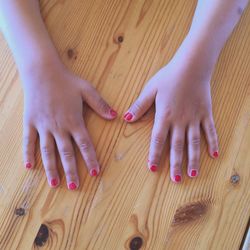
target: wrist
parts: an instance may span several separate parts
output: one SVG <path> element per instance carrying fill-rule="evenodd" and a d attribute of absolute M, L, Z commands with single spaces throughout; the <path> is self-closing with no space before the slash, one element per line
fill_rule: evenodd
<path fill-rule="evenodd" d="M 215 65 L 218 59 L 219 53 L 221 51 L 214 47 L 212 43 L 205 38 L 207 37 L 201 36 L 193 36 L 195 35 L 189 33 L 186 37 L 174 56 L 174 60 L 176 60 L 183 63 L 188 65 L 188 67 L 195 67 L 197 71 L 203 72 L 207 72 L 207 74 L 212 74 Z"/>
<path fill-rule="evenodd" d="M 47 51 L 42 51 L 31 53 L 25 58 L 24 58 L 17 60 L 17 64 L 21 77 L 24 75 L 31 74 L 40 75 L 45 73 L 46 72 L 55 72 L 58 70 L 63 68 L 63 66 L 64 66 L 59 57 L 58 54 L 53 51 L 51 51 L 45 50 Z"/>

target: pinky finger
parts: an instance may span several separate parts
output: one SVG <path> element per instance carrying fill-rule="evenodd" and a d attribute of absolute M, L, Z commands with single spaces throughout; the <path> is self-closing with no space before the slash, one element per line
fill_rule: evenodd
<path fill-rule="evenodd" d="M 219 156 L 218 147 L 218 138 L 215 126 L 214 121 L 212 117 L 208 118 L 207 118 L 202 121 L 202 126 L 205 132 L 206 139 L 208 144 L 209 152 L 210 156 L 214 158 L 216 158 Z"/>
<path fill-rule="evenodd" d="M 30 168 L 34 167 L 35 163 L 35 148 L 36 144 L 37 136 L 38 135 L 36 130 L 33 126 L 29 125 L 24 125 L 23 140 L 23 158 L 26 169 L 30 169 Z"/>

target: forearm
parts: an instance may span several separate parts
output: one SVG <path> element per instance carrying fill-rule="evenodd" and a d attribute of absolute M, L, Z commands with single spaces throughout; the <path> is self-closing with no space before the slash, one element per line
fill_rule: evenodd
<path fill-rule="evenodd" d="M 39 0 L 18 0 L 20 1 L 12 0 L 0 0 L 0 27 L 11 49 L 20 72 L 27 70 L 29 70 L 33 67 L 39 67 L 42 65 L 59 60 L 58 55 L 49 36 L 41 16 L 39 6 Z"/>
<path fill-rule="evenodd" d="M 203 61 L 205 66 L 212 70 L 216 62 L 223 47 L 239 20 L 241 16 L 243 11 L 248 4 L 249 0 L 198 0 L 198 2 L 190 30 L 182 45 L 179 50 L 180 54 L 184 51 L 188 51 L 187 53 L 191 60 L 195 58 L 201 62 Z"/>

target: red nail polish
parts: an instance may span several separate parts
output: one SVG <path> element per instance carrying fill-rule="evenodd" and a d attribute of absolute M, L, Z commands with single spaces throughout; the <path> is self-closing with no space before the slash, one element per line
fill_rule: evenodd
<path fill-rule="evenodd" d="M 55 178 L 51 180 L 51 186 L 53 187 L 57 186 L 58 182 L 56 178 Z"/>
<path fill-rule="evenodd" d="M 28 169 L 32 168 L 32 167 L 31 163 L 27 162 L 25 165 L 26 168 Z"/>
<path fill-rule="evenodd" d="M 214 157 L 217 158 L 219 156 L 218 151 L 215 151 L 213 154 Z"/>
<path fill-rule="evenodd" d="M 97 176 L 98 173 L 96 169 L 91 169 L 90 174 L 92 176 Z"/>
<path fill-rule="evenodd" d="M 130 121 L 133 117 L 133 115 L 132 114 L 128 112 L 128 114 L 127 112 L 124 116 L 124 118 L 126 121 Z"/>
<path fill-rule="evenodd" d="M 73 182 L 68 185 L 68 186 L 70 190 L 75 190 L 77 187 L 75 183 Z"/>
<path fill-rule="evenodd" d="M 180 175 L 176 175 L 175 177 L 175 181 L 178 182 L 182 181 L 181 180 L 181 176 Z"/>
<path fill-rule="evenodd" d="M 156 165 L 152 165 L 151 167 L 150 165 L 150 169 L 152 172 L 156 172 L 157 170 L 157 166 Z"/>
<path fill-rule="evenodd" d="M 191 176 L 194 177 L 197 175 L 197 170 L 192 170 L 191 172 Z"/>
<path fill-rule="evenodd" d="M 110 112 L 111 116 L 116 117 L 117 116 L 117 112 L 115 110 L 111 109 Z"/>

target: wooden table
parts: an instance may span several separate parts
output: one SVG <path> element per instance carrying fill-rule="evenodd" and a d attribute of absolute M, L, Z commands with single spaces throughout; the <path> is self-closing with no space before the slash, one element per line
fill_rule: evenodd
<path fill-rule="evenodd" d="M 250 7 L 246 11 L 222 53 L 213 76 L 212 89 L 214 115 L 220 140 L 220 156 L 218 160 L 213 160 L 208 156 L 204 139 L 202 140 L 201 171 L 199 178 L 192 180 L 185 175 L 182 184 L 178 185 L 171 182 L 169 176 L 169 153 L 166 148 L 159 173 L 150 173 L 146 167 L 150 136 L 154 115 L 153 110 L 149 111 L 143 119 L 133 124 L 127 124 L 122 121 L 122 114 L 137 97 L 147 80 L 172 57 L 188 30 L 196 4 L 195 0 L 186 1 L 162 0 L 140 0 L 136 1 L 122 0 L 71 0 L 65 1 L 47 0 L 41 2 L 42 13 L 48 29 L 64 63 L 73 71 L 91 82 L 98 90 L 119 112 L 121 116 L 113 122 L 104 121 L 88 109 L 86 116 L 86 121 L 95 145 L 102 168 L 101 175 L 97 178 L 89 177 L 83 162 L 78 154 L 81 183 L 80 189 L 76 192 L 68 191 L 64 178 L 61 186 L 54 191 L 48 187 L 39 152 L 37 156 L 37 167 L 31 171 L 26 171 L 22 164 L 22 123 L 23 97 L 18 74 L 9 48 L 1 35 L 0 40 L 0 226 L 0 250 L 19 249 L 107 249 L 204 249 L 238 249 L 245 242 L 250 212 L 250 190 L 249 186 L 250 166 Z"/>

